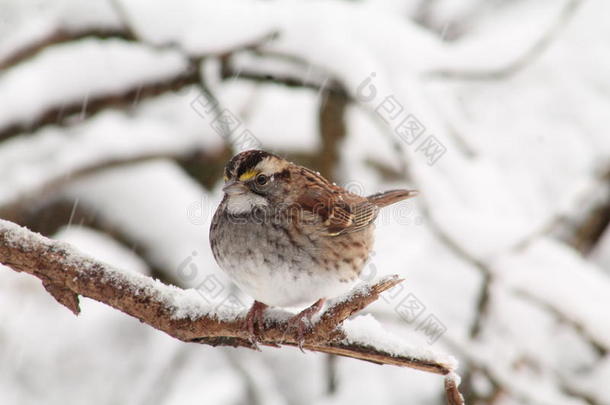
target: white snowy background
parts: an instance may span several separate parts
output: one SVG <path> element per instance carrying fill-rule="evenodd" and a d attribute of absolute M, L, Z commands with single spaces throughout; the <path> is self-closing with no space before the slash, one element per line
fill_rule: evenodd
<path fill-rule="evenodd" d="M 382 325 L 414 345 L 453 355 L 460 361 L 461 389 L 469 404 L 610 405 L 610 265 L 610 177 L 610 3 L 605 0 L 420 0 L 290 1 L 0 0 L 0 216 L 67 243 L 125 271 L 142 273 L 185 288 L 213 288 L 219 305 L 234 295 L 246 306 L 252 301 L 234 288 L 215 263 L 208 245 L 209 220 L 221 195 L 221 166 L 235 152 L 255 143 L 318 170 L 351 190 L 365 194 L 397 187 L 419 188 L 420 197 L 387 210 L 378 220 L 377 243 L 364 277 L 400 274 L 407 281 L 368 309 Z M 82 313 L 77 318 L 51 298 L 36 279 L 0 267 L 0 404 L 441 404 L 444 400 L 440 376 L 288 349 L 264 349 L 262 353 L 181 343 L 97 302 L 81 299 Z M 410 114 L 426 129 L 418 138 L 400 137 L 395 127 Z M 241 122 L 218 127 L 213 119 L 224 108 Z M 421 326 L 430 319 L 438 321 L 442 337 Z"/>

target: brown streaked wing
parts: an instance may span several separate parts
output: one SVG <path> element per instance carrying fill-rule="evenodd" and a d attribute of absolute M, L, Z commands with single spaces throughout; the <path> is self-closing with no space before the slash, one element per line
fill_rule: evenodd
<path fill-rule="evenodd" d="M 297 200 L 300 207 L 313 213 L 320 221 L 320 232 L 329 236 L 335 236 L 359 231 L 370 225 L 375 219 L 379 211 L 379 207 L 365 198 L 349 192 L 331 183 L 316 172 L 304 167 L 298 167 L 309 183 Z"/>
<path fill-rule="evenodd" d="M 297 202 L 301 208 L 313 212 L 319 219 L 319 225 L 321 233 L 331 236 L 336 236 L 341 234 L 359 231 L 369 225 L 377 216 L 379 209 L 376 205 L 371 203 L 365 198 L 345 193 L 334 192 L 326 187 L 317 185 L 310 185 L 300 196 Z M 344 199 L 339 199 L 340 195 Z"/>
<path fill-rule="evenodd" d="M 339 204 L 335 205 L 335 210 L 332 212 L 340 212 L 340 215 L 344 215 L 345 211 L 349 213 L 350 221 L 348 225 L 334 232 L 330 229 L 331 233 L 336 234 L 350 233 L 359 231 L 369 226 L 374 221 L 378 214 L 379 209 L 376 205 L 361 197 L 350 195 L 349 201 L 350 199 L 352 201 L 347 204 Z"/>

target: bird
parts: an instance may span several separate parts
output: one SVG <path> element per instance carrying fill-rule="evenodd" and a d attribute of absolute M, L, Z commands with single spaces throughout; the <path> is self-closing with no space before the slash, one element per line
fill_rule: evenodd
<path fill-rule="evenodd" d="M 210 228 L 209 239 L 214 258 L 220 267 L 242 291 L 255 299 L 244 320 L 245 325 L 252 339 L 256 341 L 258 333 L 264 326 L 264 312 L 269 307 L 286 307 L 309 306 L 288 320 L 288 325 L 297 329 L 301 341 L 315 314 L 321 310 L 326 300 L 347 293 L 356 284 L 373 248 L 375 220 L 381 208 L 418 195 L 416 190 L 390 190 L 365 197 L 351 192 L 327 180 L 317 172 L 291 162 L 275 154 L 262 150 L 248 150 L 237 154 L 225 165 L 224 173 L 223 197 L 214 214 Z"/>

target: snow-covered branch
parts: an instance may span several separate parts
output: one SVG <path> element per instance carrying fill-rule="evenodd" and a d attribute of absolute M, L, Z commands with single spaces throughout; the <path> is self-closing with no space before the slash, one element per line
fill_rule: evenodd
<path fill-rule="evenodd" d="M 214 308 L 194 290 L 185 290 L 169 286 L 145 276 L 125 273 L 84 255 L 66 244 L 48 239 L 10 222 L 0 219 L 0 262 L 16 271 L 28 273 L 40 279 L 48 292 L 60 303 L 76 314 L 80 312 L 78 296 L 83 296 L 102 302 L 182 341 L 202 343 L 214 346 L 229 346 L 256 349 L 257 345 L 251 341 L 243 324 L 244 311 L 233 307 Z M 347 319 L 377 299 L 382 292 L 393 287 L 403 280 L 393 275 L 371 284 L 363 284 L 348 295 L 335 301 L 323 312 L 305 337 L 304 349 L 379 363 L 412 368 L 446 376 L 446 390 L 449 404 L 463 403 L 456 387 L 455 364 L 454 358 L 410 347 L 396 337 L 379 330 L 379 325 L 369 317 Z M 282 310 L 267 316 L 260 337 L 260 344 L 274 347 L 299 345 L 299 335 L 285 326 L 290 314 Z"/>
<path fill-rule="evenodd" d="M 80 120 L 90 117 L 102 111 L 113 108 L 117 109 L 126 108 L 134 104 L 134 101 L 139 101 L 173 91 L 178 91 L 188 86 L 199 83 L 199 76 L 197 64 L 193 62 L 182 71 L 164 78 L 147 82 L 135 83 L 132 87 L 128 87 L 112 93 L 93 95 L 86 100 L 85 104 L 81 98 L 54 105 L 48 105 L 28 122 L 19 121 L 0 128 L 0 141 L 27 131 L 34 132 L 47 125 L 64 126 L 73 122 L 73 115 L 78 113 Z"/>
<path fill-rule="evenodd" d="M 440 69 L 427 72 L 428 77 L 437 78 L 459 80 L 501 80 L 506 79 L 522 70 L 531 64 L 541 56 L 551 45 L 570 21 L 584 1 L 582 0 L 568 0 L 559 13 L 556 19 L 542 35 L 528 48 L 518 57 L 506 65 L 495 69 L 475 69 L 469 70 L 447 69 Z"/>
<path fill-rule="evenodd" d="M 76 31 L 70 31 L 61 29 L 51 32 L 46 36 L 36 41 L 16 50 L 0 59 L 0 70 L 4 70 L 24 62 L 38 54 L 48 47 L 64 43 L 93 38 L 100 39 L 112 39 L 110 38 L 132 41 L 135 39 L 126 30 L 116 29 L 105 29 L 96 27 L 94 28 L 89 28 Z"/>
<path fill-rule="evenodd" d="M 0 60 L 0 70 L 5 69 L 9 72 L 45 50 L 52 49 L 76 49 L 84 43 L 100 44 L 109 39 L 115 40 L 111 47 L 124 47 L 157 56 L 165 56 L 173 60 L 173 66 L 163 75 L 153 75 L 153 77 L 130 77 L 122 86 L 110 85 L 111 90 L 98 83 L 82 94 L 68 95 L 58 101 L 52 98 L 37 100 L 27 117 L 12 117 L 8 113 L 8 119 L 0 122 L 0 141 L 10 138 L 24 132 L 34 132 L 48 125 L 68 126 L 74 123 L 74 115 L 78 115 L 80 121 L 88 118 L 108 109 L 126 109 L 141 101 L 168 93 L 180 91 L 189 86 L 199 84 L 201 79 L 200 72 L 200 63 L 204 57 L 228 55 L 233 52 L 255 49 L 259 46 L 275 38 L 277 33 L 271 32 L 218 52 L 201 53 L 187 52 L 171 43 L 167 44 L 153 44 L 135 37 L 130 26 L 122 29 L 105 29 L 92 28 L 75 31 L 57 30 L 38 40 L 22 47 Z M 56 57 L 51 56 L 36 63 L 49 63 L 43 68 L 50 72 L 58 68 Z M 95 78 L 95 70 L 84 67 L 75 74 L 85 77 L 90 77 L 92 82 L 99 82 Z M 47 79 L 52 80 L 52 72 Z"/>

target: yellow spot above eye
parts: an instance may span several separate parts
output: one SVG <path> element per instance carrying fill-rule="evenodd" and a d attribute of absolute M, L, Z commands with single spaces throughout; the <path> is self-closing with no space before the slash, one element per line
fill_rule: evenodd
<path fill-rule="evenodd" d="M 259 172 L 255 170 L 249 170 L 241 175 L 239 178 L 240 181 L 247 181 L 251 179 L 256 176 Z"/>
<path fill-rule="evenodd" d="M 223 177 L 223 178 L 225 182 L 229 180 L 227 179 L 229 179 L 227 175 L 225 174 Z"/>

